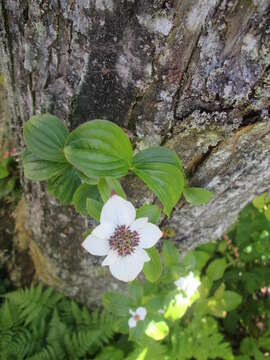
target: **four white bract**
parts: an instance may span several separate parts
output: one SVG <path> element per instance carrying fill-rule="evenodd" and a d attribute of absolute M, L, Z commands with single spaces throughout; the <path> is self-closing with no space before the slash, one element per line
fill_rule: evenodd
<path fill-rule="evenodd" d="M 82 245 L 89 253 L 98 256 L 107 256 L 101 265 L 105 266 L 109 266 L 112 275 L 118 279 L 126 282 L 134 280 L 142 270 L 145 262 L 149 261 L 150 259 L 145 249 L 153 247 L 161 237 L 162 233 L 156 225 L 149 223 L 147 217 L 136 219 L 136 210 L 132 203 L 124 199 L 117 195 L 113 195 L 103 206 L 100 217 L 100 223 L 85 240 Z"/>

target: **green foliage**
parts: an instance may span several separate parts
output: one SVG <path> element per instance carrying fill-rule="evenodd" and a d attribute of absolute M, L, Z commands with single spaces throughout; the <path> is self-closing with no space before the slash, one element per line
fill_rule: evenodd
<path fill-rule="evenodd" d="M 46 160 L 36 157 L 27 147 L 23 152 L 22 157 L 25 175 L 29 180 L 38 181 L 47 180 L 57 175 L 63 171 L 69 164 L 64 163 L 60 163 Z"/>
<path fill-rule="evenodd" d="M 121 184 L 118 179 L 111 177 L 107 177 L 105 178 L 101 178 L 98 183 L 98 188 L 103 201 L 106 202 L 110 197 L 112 193 L 113 192 L 124 198 L 126 198 L 126 196 Z"/>
<path fill-rule="evenodd" d="M 92 312 L 48 288 L 38 287 L 15 291 L 4 296 L 4 301 L 0 307 L 0 359 L 75 359 L 120 360 L 124 359 L 167 360 L 200 360 L 215 359 L 262 360 L 270 350 L 270 307 L 268 295 L 269 281 L 269 249 L 264 240 L 270 224 L 265 215 L 265 206 L 258 208 L 250 205 L 240 214 L 240 220 L 222 240 L 216 243 L 205 244 L 187 253 L 183 259 L 179 261 L 179 252 L 170 240 L 164 241 L 161 256 L 153 249 L 158 264 L 149 262 L 150 270 L 144 281 L 136 280 L 129 284 L 128 293 L 108 292 L 103 294 L 104 311 L 100 312 Z M 146 309 L 146 318 L 137 320 L 136 326 L 130 329 L 128 325 L 130 319 L 140 306 Z M 85 203 L 80 196 L 80 191 L 86 191 L 89 185 L 85 184 L 78 191 L 78 205 L 84 207 Z M 143 212 L 151 214 L 154 208 L 144 208 Z M 254 250 L 249 252 L 244 251 L 249 243 Z M 258 247 L 256 243 L 263 244 L 264 252 Z M 245 232 L 248 225 L 249 233 Z"/>
<path fill-rule="evenodd" d="M 68 136 L 68 131 L 62 122 L 56 117 L 52 115 L 48 114 L 40 115 L 33 116 L 25 123 L 24 128 L 24 138 L 28 149 L 36 156 L 40 159 L 45 160 L 56 162 L 66 162 L 63 150 L 64 148 L 65 142 Z"/>
<path fill-rule="evenodd" d="M 117 308 L 121 308 L 122 325 L 118 330 L 124 334 L 129 331 L 130 339 L 135 345 L 134 351 L 130 353 L 128 358 L 135 358 L 150 359 L 154 358 L 149 350 L 151 341 L 156 341 L 162 345 L 161 359 L 194 359 L 198 360 L 215 359 L 261 359 L 270 347 L 270 306 L 268 297 L 269 279 L 269 244 L 268 240 L 269 222 L 265 215 L 266 205 L 257 210 L 253 205 L 249 205 L 241 214 L 239 220 L 229 233 L 223 239 L 216 243 L 204 244 L 186 254 L 179 263 L 179 254 L 172 242 L 165 240 L 161 254 L 162 264 L 162 273 L 153 284 L 148 275 L 142 284 L 137 281 L 129 286 L 129 294 L 124 296 L 120 302 L 126 306 L 106 305 L 111 312 L 119 316 Z M 129 309 L 134 310 L 142 305 L 148 312 L 144 321 L 138 321 L 135 328 L 128 329 Z M 150 276 L 154 276 L 159 272 L 153 268 Z M 251 252 L 246 250 L 249 245 L 253 246 Z M 118 300 L 116 292 L 113 298 Z"/>
<path fill-rule="evenodd" d="M 211 256 L 208 252 L 199 250 L 195 250 L 193 251 L 189 251 L 184 258 L 182 262 L 183 265 L 189 270 L 201 271 L 204 267 L 210 258 Z"/>
<path fill-rule="evenodd" d="M 96 199 L 87 198 L 86 201 L 86 206 L 87 214 L 94 218 L 95 220 L 99 221 L 100 217 L 100 215 L 102 208 L 103 204 L 99 201 L 95 200 Z"/>
<path fill-rule="evenodd" d="M 133 170 L 136 175 L 140 177 L 161 201 L 164 207 L 164 213 L 169 216 L 172 209 L 178 201 L 184 188 L 184 178 L 182 173 L 180 161 L 175 153 L 168 149 L 160 147 L 155 147 L 138 152 L 133 159 Z"/>
<path fill-rule="evenodd" d="M 68 163 L 58 174 L 48 180 L 48 190 L 51 196 L 55 196 L 63 204 L 70 204 L 76 191 L 81 183 L 80 177 L 78 175 L 77 171 L 71 166 Z"/>
<path fill-rule="evenodd" d="M 101 177 L 108 176 L 120 177 L 126 175 L 132 159 L 132 146 L 126 134 L 114 123 L 104 120 L 94 120 L 81 125 L 70 134 L 65 145 L 65 154 L 68 161 L 85 174 L 90 177 L 95 176 Z"/>
<path fill-rule="evenodd" d="M 112 292 L 108 292 L 104 294 L 102 299 L 105 309 L 109 312 L 113 313 L 117 316 L 122 316 L 126 317 L 129 312 L 129 309 L 132 305 L 131 299 L 130 299 L 123 294 L 116 293 Z"/>
<path fill-rule="evenodd" d="M 6 196 L 10 194 L 15 187 L 16 182 L 16 178 L 14 177 L 12 177 L 8 179 L 0 179 L 0 198 L 6 197 Z"/>
<path fill-rule="evenodd" d="M 77 212 L 83 215 L 87 215 L 88 214 L 87 207 L 87 200 L 93 199 L 92 200 L 101 202 L 100 194 L 96 185 L 82 184 L 81 184 L 77 189 L 73 197 L 73 205 L 74 205 Z"/>
<path fill-rule="evenodd" d="M 160 278 L 162 270 L 162 266 L 159 254 L 156 248 L 151 248 L 146 250 L 150 258 L 150 261 L 145 263 L 143 270 L 145 276 L 147 280 L 151 282 L 155 282 Z"/>
<path fill-rule="evenodd" d="M 133 156 L 130 140 L 121 128 L 112 122 L 105 120 L 93 120 L 83 124 L 69 134 L 63 123 L 55 116 L 48 114 L 32 116 L 24 125 L 24 137 L 27 148 L 23 152 L 22 160 L 26 177 L 34 181 L 48 181 L 49 193 L 54 196 L 63 204 L 74 204 L 76 209 L 82 210 L 84 215 L 89 215 L 98 218 L 96 198 L 89 202 L 89 212 L 85 205 L 83 210 L 77 206 L 77 198 L 72 199 L 80 184 L 97 185 L 102 201 L 106 202 L 113 191 L 125 199 L 125 193 L 118 179 L 127 175 L 130 170 L 141 178 L 160 200 L 163 206 L 164 213 L 168 216 L 179 200 L 183 191 L 185 182 L 180 159 L 174 151 L 164 147 L 155 147 L 140 151 Z M 210 197 L 209 191 L 196 188 L 186 188 L 186 191 L 196 191 L 193 197 L 199 203 L 206 203 Z M 157 214 L 155 210 L 151 215 L 157 220 Z M 3 177 L 6 172 L 2 171 Z"/>
<path fill-rule="evenodd" d="M 73 301 L 67 299 L 55 292 L 50 288 L 45 289 L 40 285 L 36 288 L 32 287 L 29 289 L 16 291 L 5 295 L 5 300 L 0 309 L 0 359 L 87 359 L 98 352 L 114 335 L 117 328 L 117 322 L 115 318 L 107 313 L 95 311 L 91 313 L 84 307 L 80 307 Z"/>
<path fill-rule="evenodd" d="M 227 360 L 234 359 L 230 345 L 224 341 L 224 337 L 219 331 L 217 321 L 210 317 L 205 317 L 201 318 L 195 318 L 176 340 L 175 340 L 173 352 L 176 354 L 175 359 L 184 360 L 193 358 L 197 360 L 219 359 L 223 359 Z"/>
<path fill-rule="evenodd" d="M 169 328 L 166 322 L 161 320 L 162 321 L 158 321 L 152 320 L 147 326 L 145 332 L 146 335 L 155 340 L 159 341 L 165 338 L 169 333 Z"/>
<path fill-rule="evenodd" d="M 163 242 L 162 254 L 164 263 L 166 267 L 171 268 L 178 265 L 178 260 L 179 256 L 177 248 L 175 247 L 171 241 L 167 240 Z"/>
<path fill-rule="evenodd" d="M 220 259 L 216 259 L 210 263 L 206 270 L 207 275 L 212 281 L 220 279 L 223 277 L 227 264 L 225 257 Z"/>
<path fill-rule="evenodd" d="M 24 125 L 24 137 L 27 148 L 24 150 L 22 158 L 26 177 L 32 180 L 48 180 L 48 188 L 50 195 L 55 196 L 62 204 L 71 204 L 74 193 L 82 181 L 77 172 L 67 161 L 64 154 L 64 149 L 65 143 L 68 137 L 68 131 L 62 122 L 55 116 L 48 114 L 32 116 Z"/>
<path fill-rule="evenodd" d="M 0 179 L 2 179 L 8 177 L 9 173 L 8 169 L 7 168 L 7 162 L 2 160 L 0 166 Z"/>
<path fill-rule="evenodd" d="M 159 220 L 161 213 L 161 209 L 156 205 L 145 204 L 136 211 L 136 218 L 147 217 L 149 222 L 154 223 L 152 224 L 157 224 Z"/>
<path fill-rule="evenodd" d="M 17 200 L 19 197 L 20 193 L 19 188 L 20 190 L 19 182 L 19 178 L 18 173 L 17 164 L 12 155 L 8 152 L 4 153 L 6 154 L 0 156 L 0 199 L 3 198 L 10 197 L 11 200 Z"/>
<path fill-rule="evenodd" d="M 213 193 L 207 190 L 202 188 L 190 187 L 185 187 L 183 193 L 184 196 L 187 201 L 188 202 L 192 204 L 197 205 L 205 204 L 209 202 L 213 195 Z"/>

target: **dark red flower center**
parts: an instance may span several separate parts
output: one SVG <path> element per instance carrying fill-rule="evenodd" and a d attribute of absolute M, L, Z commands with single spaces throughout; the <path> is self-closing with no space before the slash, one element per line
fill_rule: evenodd
<path fill-rule="evenodd" d="M 129 226 L 123 225 L 118 225 L 115 229 L 114 233 L 113 234 L 109 239 L 109 244 L 111 249 L 117 251 L 120 256 L 124 256 L 132 254 L 135 250 L 139 243 L 140 238 L 138 233 L 136 231 L 132 231 Z"/>

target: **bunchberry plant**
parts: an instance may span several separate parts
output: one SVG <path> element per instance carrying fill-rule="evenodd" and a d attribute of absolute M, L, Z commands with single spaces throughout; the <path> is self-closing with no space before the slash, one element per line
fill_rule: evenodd
<path fill-rule="evenodd" d="M 31 180 L 38 181 L 48 180 L 48 192 L 64 204 L 73 204 L 78 212 L 84 215 L 93 217 L 100 223 L 84 241 L 82 246 L 91 254 L 106 257 L 102 264 L 109 266 L 112 275 L 123 281 L 132 281 L 144 269 L 145 276 L 154 281 L 161 273 L 161 266 L 158 252 L 153 247 L 163 235 L 157 225 L 161 212 L 160 208 L 156 205 L 146 204 L 136 211 L 132 204 L 126 200 L 126 195 L 119 181 L 130 172 L 139 177 L 154 193 L 160 201 L 165 215 L 170 216 L 171 212 L 183 193 L 187 201 L 194 204 L 203 204 L 210 200 L 211 194 L 208 190 L 189 187 L 184 177 L 181 162 L 177 154 L 171 149 L 164 147 L 152 147 L 133 154 L 132 145 L 128 137 L 120 127 L 108 120 L 93 120 L 83 124 L 70 133 L 63 123 L 55 116 L 48 114 L 32 116 L 24 125 L 24 136 L 26 147 L 22 155 L 25 176 Z"/>

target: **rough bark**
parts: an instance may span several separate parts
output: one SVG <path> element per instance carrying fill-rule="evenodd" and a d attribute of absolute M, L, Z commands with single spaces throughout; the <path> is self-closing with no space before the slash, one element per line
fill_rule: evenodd
<path fill-rule="evenodd" d="M 270 2 L 266 0 L 166 0 L 69 0 L 35 1 L 1 0 L 1 60 L 7 82 L 11 113 L 11 121 L 19 146 L 23 148 L 22 125 L 32 114 L 47 111 L 56 114 L 72 129 L 85 121 L 96 118 L 110 119 L 128 130 L 134 144 L 138 149 L 157 144 L 167 145 L 176 150 L 182 160 L 191 184 L 205 187 L 216 192 L 212 201 L 208 205 L 195 207 L 180 201 L 170 220 L 162 223 L 175 229 L 175 242 L 185 249 L 221 236 L 236 219 L 239 212 L 253 197 L 270 187 L 270 130 L 269 123 L 270 91 Z M 59 286 L 66 292 L 89 304 L 98 299 L 103 289 L 117 288 L 120 284 L 112 279 L 106 270 L 99 267 L 99 260 L 84 253 L 80 246 L 82 233 L 89 225 L 86 219 L 76 215 L 71 208 L 63 208 L 47 195 L 46 186 L 25 181 L 22 176 L 26 202 L 27 226 L 31 231 L 30 249 L 40 277 L 48 283 Z M 155 201 L 154 197 L 137 181 L 129 178 L 125 184 L 130 197 L 138 206 L 143 200 Z"/>

